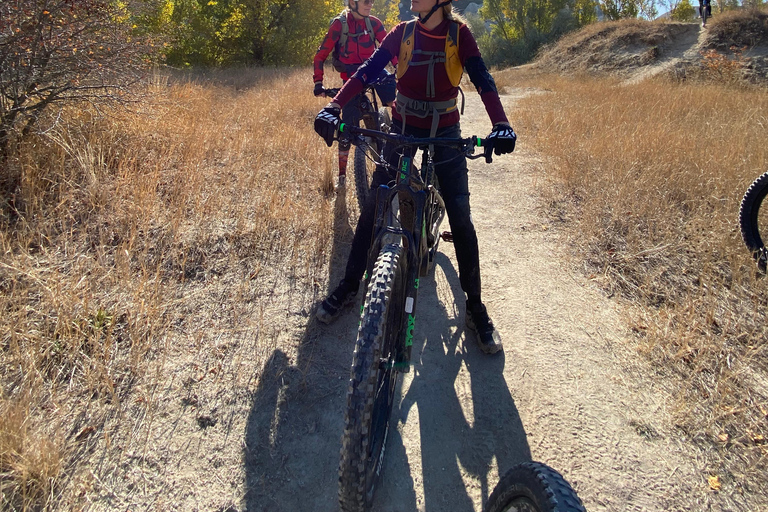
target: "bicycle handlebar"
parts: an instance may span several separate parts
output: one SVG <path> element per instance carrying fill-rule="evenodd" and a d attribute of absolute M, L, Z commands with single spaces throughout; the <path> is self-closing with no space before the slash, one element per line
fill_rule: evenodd
<path fill-rule="evenodd" d="M 492 163 L 492 156 L 486 152 L 474 155 L 475 148 L 485 148 L 486 139 L 475 136 L 464 138 L 418 138 L 413 136 L 393 133 L 388 133 L 377 130 L 372 130 L 341 123 L 339 127 L 339 138 L 343 138 L 346 134 L 353 135 L 358 135 L 388 140 L 399 146 L 414 146 L 418 147 L 432 145 L 439 145 L 443 146 L 454 147 L 460 150 L 464 153 L 466 158 L 475 159 L 485 156 L 487 163 Z"/>
<path fill-rule="evenodd" d="M 323 88 L 323 93 L 324 93 L 326 97 L 332 98 L 336 96 L 340 90 L 340 88 Z"/>

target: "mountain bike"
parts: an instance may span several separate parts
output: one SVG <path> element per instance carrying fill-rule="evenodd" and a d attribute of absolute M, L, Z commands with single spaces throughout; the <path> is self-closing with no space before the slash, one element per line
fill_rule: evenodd
<path fill-rule="evenodd" d="M 359 148 L 367 145 L 377 164 L 390 167 L 377 149 L 387 143 L 400 153 L 398 167 L 394 171 L 396 178 L 393 187 L 381 186 L 376 191 L 375 222 L 365 275 L 366 291 L 361 309 L 361 318 L 352 363 L 339 469 L 339 498 L 342 512 L 359 512 L 367 510 L 371 504 L 383 461 L 398 375 L 409 371 L 415 321 L 415 306 L 420 279 L 432 268 L 440 239 L 451 240 L 450 234 L 440 234 L 439 229 L 445 214 L 445 205 L 436 185 L 434 154 L 434 145 L 455 147 L 471 159 L 483 156 L 472 154 L 477 147 L 482 147 L 483 140 L 478 138 L 417 138 L 341 124 L 339 132 L 340 139 L 347 137 Z M 423 149 L 421 170 L 413 163 L 417 149 Z"/>
<path fill-rule="evenodd" d="M 415 322 L 415 307 L 420 278 L 431 272 L 440 239 L 452 241 L 451 233 L 438 231 L 446 213 L 435 174 L 434 147 L 440 145 L 457 148 L 470 160 L 485 156 L 487 163 L 493 160 L 489 151 L 474 155 L 475 148 L 484 148 L 484 140 L 478 137 L 460 138 L 417 138 L 341 124 L 338 137 L 346 137 L 358 147 L 379 141 L 377 148 L 389 143 L 399 154 L 398 166 L 394 170 L 378 151 L 369 148 L 377 164 L 390 168 L 395 174 L 394 186 L 380 186 L 376 191 L 376 210 L 374 227 L 365 276 L 366 291 L 361 308 L 361 317 L 351 368 L 339 469 L 339 501 L 342 512 L 364 512 L 370 508 L 381 471 L 399 374 L 409 372 Z M 485 512 L 497 512 L 517 510 L 537 512 L 583 512 L 584 508 L 570 485 L 555 471 L 544 464 L 532 462 L 513 467 L 499 482 L 485 507 Z M 421 167 L 417 167 L 414 162 L 417 150 L 421 150 Z"/>
<path fill-rule="evenodd" d="M 370 191 L 371 176 L 375 169 L 374 154 L 380 153 L 379 140 L 369 139 L 366 143 L 356 147 L 353 161 L 355 188 L 359 206 L 361 210 Z M 391 123 L 390 108 L 385 106 L 379 107 L 374 87 L 380 82 L 374 82 L 366 87 L 354 100 L 361 115 L 360 123 L 367 129 L 376 130 L 387 132 Z M 340 88 L 329 88 L 324 90 L 325 95 L 332 98 L 339 92 Z"/>
<path fill-rule="evenodd" d="M 760 270 L 765 274 L 768 261 L 768 251 L 761 235 L 768 227 L 768 208 L 761 211 L 761 207 L 768 193 L 768 171 L 753 181 L 747 190 L 741 201 L 739 213 L 739 223 L 743 240 L 747 247 L 752 253 Z"/>

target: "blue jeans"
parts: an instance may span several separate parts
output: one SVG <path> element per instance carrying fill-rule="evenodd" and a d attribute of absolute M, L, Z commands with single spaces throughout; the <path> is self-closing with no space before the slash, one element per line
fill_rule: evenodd
<path fill-rule="evenodd" d="M 439 182 L 441 195 L 445 202 L 446 210 L 454 240 L 454 245 L 458 262 L 461 287 L 468 297 L 480 297 L 481 287 L 478 242 L 475 229 L 471 217 L 466 159 L 460 151 L 454 148 L 435 146 L 435 172 Z M 371 189 L 358 221 L 354 236 L 344 279 L 351 284 L 359 282 L 364 273 L 375 220 L 376 190 L 380 185 L 386 185 L 395 180 L 394 175 L 380 165 L 373 174 Z M 436 137 L 456 138 L 461 137 L 460 125 L 458 124 L 437 129 Z M 398 167 L 399 153 L 386 146 L 384 150 L 385 157 L 394 170 Z M 429 129 L 416 128 L 406 125 L 405 133 L 420 138 L 429 138 Z"/>

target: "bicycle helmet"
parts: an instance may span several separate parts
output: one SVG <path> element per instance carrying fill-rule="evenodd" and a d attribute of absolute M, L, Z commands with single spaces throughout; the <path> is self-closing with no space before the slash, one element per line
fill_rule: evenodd
<path fill-rule="evenodd" d="M 358 4 L 359 0 L 348 0 L 347 3 L 351 11 L 361 16 L 365 16 L 359 13 L 358 8 Z M 370 0 L 369 3 L 373 4 L 373 0 Z"/>

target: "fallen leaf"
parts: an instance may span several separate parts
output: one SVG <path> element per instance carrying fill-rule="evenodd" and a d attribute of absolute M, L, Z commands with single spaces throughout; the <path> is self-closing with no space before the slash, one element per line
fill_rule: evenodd
<path fill-rule="evenodd" d="M 726 442 L 729 440 L 729 436 L 727 433 L 723 433 L 718 436 L 718 437 L 722 442 Z"/>
<path fill-rule="evenodd" d="M 86 426 L 75 436 L 75 440 L 80 441 L 82 440 L 90 434 L 95 431 L 95 428 L 91 426 Z"/>
<path fill-rule="evenodd" d="M 708 482 L 711 489 L 715 491 L 719 491 L 721 487 L 721 484 L 718 476 L 714 475 L 716 476 L 709 476 L 708 478 Z"/>

